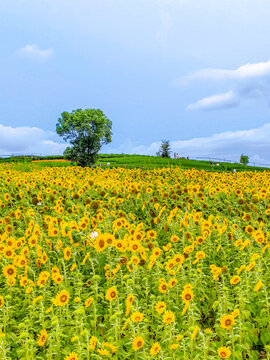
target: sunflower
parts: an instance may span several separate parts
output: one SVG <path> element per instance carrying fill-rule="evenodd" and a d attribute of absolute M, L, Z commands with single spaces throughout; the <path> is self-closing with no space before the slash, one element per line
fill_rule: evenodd
<path fill-rule="evenodd" d="M 43 297 L 44 296 L 41 295 L 37 296 L 37 297 L 33 299 L 33 304 L 36 304 L 40 299 L 41 301 Z"/>
<path fill-rule="evenodd" d="M 143 238 L 143 233 L 141 232 L 135 232 L 134 235 L 135 241 L 141 241 Z"/>
<path fill-rule="evenodd" d="M 125 252 L 126 247 L 126 243 L 122 240 L 119 239 L 115 241 L 115 244 L 114 244 L 118 251 L 119 250 L 121 252 Z"/>
<path fill-rule="evenodd" d="M 7 225 L 5 228 L 6 233 L 9 234 L 11 233 L 13 229 L 11 225 Z"/>
<path fill-rule="evenodd" d="M 245 232 L 249 234 L 251 234 L 254 230 L 252 226 L 250 225 L 249 225 L 245 227 Z"/>
<path fill-rule="evenodd" d="M 76 266 L 77 266 L 75 262 L 74 265 L 73 263 L 70 269 L 71 272 L 75 270 Z"/>
<path fill-rule="evenodd" d="M 44 252 L 42 255 L 41 262 L 42 260 L 42 264 L 45 264 L 47 262 L 48 258 L 47 254 Z"/>
<path fill-rule="evenodd" d="M 176 264 L 178 264 L 178 265 L 183 263 L 185 259 L 183 255 L 181 254 L 176 254 L 173 259 Z"/>
<path fill-rule="evenodd" d="M 191 335 L 191 339 L 193 340 L 196 336 L 199 330 L 199 328 L 197 324 L 194 329 L 192 334 Z"/>
<path fill-rule="evenodd" d="M 238 308 L 234 310 L 231 314 L 235 319 L 240 313 L 240 310 Z"/>
<path fill-rule="evenodd" d="M 104 237 L 100 237 L 100 238 L 98 237 L 95 242 L 95 247 L 96 251 L 100 253 L 101 252 L 102 252 L 106 249 L 108 245 L 107 242 L 106 242 Z"/>
<path fill-rule="evenodd" d="M 140 242 L 136 241 L 132 241 L 129 245 L 129 247 L 128 247 L 130 251 L 134 253 L 140 250 Z"/>
<path fill-rule="evenodd" d="M 71 253 L 71 248 L 70 247 L 66 247 L 63 252 L 64 252 L 64 259 L 68 261 L 69 259 L 70 261 Z"/>
<path fill-rule="evenodd" d="M 45 330 L 41 330 L 40 335 L 38 335 L 37 344 L 42 347 L 43 347 L 47 339 L 48 335 L 47 336 L 47 331 Z"/>
<path fill-rule="evenodd" d="M 109 233 L 107 233 L 103 234 L 103 235 L 107 244 L 107 246 L 112 246 L 114 243 L 115 239 L 114 235 Z"/>
<path fill-rule="evenodd" d="M 29 247 L 28 246 L 24 246 L 21 251 L 20 253 L 21 257 L 23 254 L 25 256 L 29 254 Z"/>
<path fill-rule="evenodd" d="M 259 280 L 254 289 L 255 292 L 257 292 L 261 289 L 262 285 L 263 285 L 262 280 Z"/>
<path fill-rule="evenodd" d="M 151 239 L 156 239 L 157 238 L 157 234 L 155 230 L 151 230 L 147 231 L 147 232 L 146 236 Z"/>
<path fill-rule="evenodd" d="M 158 342 L 155 342 L 151 348 L 150 349 L 150 354 L 151 356 L 155 356 L 159 352 L 161 348 Z"/>
<path fill-rule="evenodd" d="M 46 314 L 48 314 L 54 309 L 51 307 L 46 310 Z"/>
<path fill-rule="evenodd" d="M 78 355 L 74 352 L 72 352 L 63 359 L 65 360 L 78 360 Z"/>
<path fill-rule="evenodd" d="M 204 238 L 202 236 L 198 236 L 197 235 L 196 240 L 199 245 L 202 245 L 204 241 Z"/>
<path fill-rule="evenodd" d="M 189 301 L 185 301 L 184 303 L 185 303 L 184 309 L 182 311 L 182 315 L 183 315 L 187 312 L 189 305 Z"/>
<path fill-rule="evenodd" d="M 14 238 L 13 237 L 9 237 L 11 238 L 6 239 L 6 243 L 8 247 L 14 248 L 16 244 L 16 242 Z"/>
<path fill-rule="evenodd" d="M 39 275 L 39 277 L 37 283 L 38 286 L 41 287 L 45 284 L 48 279 L 50 275 L 49 272 L 45 271 L 42 271 Z"/>
<path fill-rule="evenodd" d="M 126 299 L 126 309 L 125 316 L 128 316 L 130 312 L 131 307 L 134 300 L 134 296 L 131 294 L 129 294 Z"/>
<path fill-rule="evenodd" d="M 5 248 L 3 252 L 4 257 L 8 259 L 14 258 L 15 257 L 15 253 L 13 248 L 9 246 Z"/>
<path fill-rule="evenodd" d="M 132 305 L 133 301 L 134 301 L 134 297 L 133 294 L 129 294 L 126 299 L 126 305 Z"/>
<path fill-rule="evenodd" d="M 194 245 L 192 245 L 184 247 L 184 254 L 188 255 L 190 253 L 194 250 Z"/>
<path fill-rule="evenodd" d="M 183 302 L 188 302 L 192 300 L 194 296 L 192 290 L 193 289 L 187 288 L 185 289 L 184 289 L 181 295 Z"/>
<path fill-rule="evenodd" d="M 257 262 L 253 261 L 248 265 L 246 267 L 246 271 L 250 271 L 255 267 L 256 263 Z"/>
<path fill-rule="evenodd" d="M 177 279 L 173 278 L 172 277 L 169 281 L 169 283 L 168 283 L 171 288 L 173 288 L 177 283 Z"/>
<path fill-rule="evenodd" d="M 86 256 L 85 254 L 83 261 L 82 259 L 82 265 L 84 265 L 85 264 L 87 260 L 90 255 L 89 251 L 87 254 L 86 252 Z M 74 245 L 75 247 L 75 244 Z"/>
<path fill-rule="evenodd" d="M 163 316 L 163 321 L 162 319 L 163 323 L 164 323 L 168 325 L 174 322 L 175 320 L 175 316 L 173 312 L 171 311 L 166 311 Z"/>
<path fill-rule="evenodd" d="M 52 280 L 57 284 L 60 284 L 63 280 L 63 276 L 59 273 L 56 274 L 52 276 Z"/>
<path fill-rule="evenodd" d="M 174 260 L 168 260 L 166 264 L 166 267 L 165 267 L 167 271 L 171 270 L 171 268 L 172 270 L 175 264 Z"/>
<path fill-rule="evenodd" d="M 217 350 L 218 354 L 220 357 L 220 358 L 225 359 L 229 358 L 231 354 L 231 353 L 230 349 L 224 346 L 221 347 Z"/>
<path fill-rule="evenodd" d="M 230 284 L 234 285 L 238 283 L 240 281 L 240 277 L 236 275 L 232 277 L 230 281 Z"/>
<path fill-rule="evenodd" d="M 89 342 L 89 349 L 93 351 L 93 349 L 94 351 L 97 343 L 97 338 L 94 336 L 92 336 Z"/>
<path fill-rule="evenodd" d="M 58 266 L 53 266 L 52 271 L 51 269 L 52 276 L 55 274 L 60 273 L 60 270 Z"/>
<path fill-rule="evenodd" d="M 108 350 L 107 349 L 103 349 L 99 348 L 101 349 L 97 349 L 97 351 L 100 355 L 105 356 L 106 356 L 110 354 Z"/>
<path fill-rule="evenodd" d="M 165 282 L 161 282 L 163 283 L 160 283 L 158 290 L 162 293 L 163 293 L 167 292 L 168 288 L 168 286 Z"/>
<path fill-rule="evenodd" d="M 113 227 L 117 229 L 120 229 L 122 226 L 123 225 L 121 219 L 118 219 L 113 222 Z"/>
<path fill-rule="evenodd" d="M 135 269 L 138 267 L 135 265 L 138 265 L 140 263 L 140 259 L 135 255 L 132 255 L 130 259 L 132 263 L 136 266 Z"/>
<path fill-rule="evenodd" d="M 110 349 L 112 353 L 115 353 L 117 351 L 117 347 L 115 346 L 111 343 L 107 342 L 103 342 L 102 345 L 104 347 L 106 347 Z"/>
<path fill-rule="evenodd" d="M 203 259 L 205 256 L 205 252 L 203 251 L 198 251 L 196 254 L 196 259 Z"/>
<path fill-rule="evenodd" d="M 141 337 L 135 337 L 133 340 L 132 344 L 132 348 L 136 351 L 140 349 L 144 344 L 144 339 Z"/>
<path fill-rule="evenodd" d="M 11 265 L 7 265 L 3 267 L 2 271 L 5 277 L 8 278 L 8 277 L 12 278 L 16 276 L 16 270 L 15 266 Z"/>
<path fill-rule="evenodd" d="M 113 301 L 117 296 L 117 289 L 116 287 L 112 287 L 108 289 L 106 293 L 106 297 L 105 295 L 106 300 L 111 301 Z"/>
<path fill-rule="evenodd" d="M 69 300 L 70 296 L 70 295 L 66 290 L 62 290 L 59 294 L 58 293 L 56 297 L 53 301 L 53 304 L 56 306 L 62 306 L 67 304 Z"/>
<path fill-rule="evenodd" d="M 3 295 L 2 297 L 0 294 L 0 307 L 2 307 L 4 303 Z"/>
<path fill-rule="evenodd" d="M 161 301 L 157 303 L 155 308 L 158 313 L 161 314 L 162 314 L 166 307 L 166 303 Z"/>
<path fill-rule="evenodd" d="M 93 301 L 93 297 L 89 297 L 85 302 L 86 303 L 84 303 L 86 308 L 87 308 L 91 305 Z"/>
<path fill-rule="evenodd" d="M 127 318 L 123 326 L 122 325 L 122 330 L 125 330 L 126 329 L 128 324 L 129 324 L 130 320 L 130 316 L 129 318 Z"/>
<path fill-rule="evenodd" d="M 35 235 L 31 236 L 28 240 L 28 243 L 31 248 L 32 248 L 37 244 L 37 240 L 38 240 L 37 236 L 33 236 Z"/>
<path fill-rule="evenodd" d="M 162 251 L 159 247 L 155 247 L 152 251 L 152 255 L 156 258 L 159 257 L 162 252 Z"/>
<path fill-rule="evenodd" d="M 144 316 L 143 313 L 138 312 L 134 312 L 131 316 L 131 320 L 134 322 L 140 322 L 142 321 Z"/>
<path fill-rule="evenodd" d="M 242 239 L 237 239 L 234 243 L 235 246 L 237 247 L 241 245 L 242 245 L 243 241 Z"/>
<path fill-rule="evenodd" d="M 177 243 L 180 238 L 176 235 L 172 235 L 170 239 L 170 241 L 175 243 L 176 241 Z"/>
<path fill-rule="evenodd" d="M 232 315 L 225 315 L 221 317 L 220 322 L 222 328 L 225 329 L 230 330 L 235 323 L 235 317 Z"/>
<path fill-rule="evenodd" d="M 20 286 L 25 287 L 27 285 L 28 281 L 27 277 L 23 277 L 25 276 L 21 277 L 20 282 Z"/>

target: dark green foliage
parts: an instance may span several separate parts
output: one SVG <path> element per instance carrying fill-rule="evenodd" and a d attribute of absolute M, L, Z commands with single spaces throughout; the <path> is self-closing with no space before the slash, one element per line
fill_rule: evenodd
<path fill-rule="evenodd" d="M 159 156 L 163 158 L 170 158 L 171 149 L 170 146 L 170 141 L 168 140 L 162 140 L 162 141 L 159 151 L 157 152 L 157 156 Z"/>
<path fill-rule="evenodd" d="M 246 165 L 247 165 L 249 161 L 249 157 L 245 155 L 241 154 L 240 161 L 241 164 Z"/>
<path fill-rule="evenodd" d="M 87 110 L 78 109 L 69 113 L 64 111 L 61 115 L 56 126 L 57 133 L 66 141 L 72 145 L 65 150 L 64 157 L 69 160 L 76 161 L 79 166 L 91 166 L 97 161 L 99 152 L 102 145 L 109 143 L 111 140 L 112 133 L 111 131 L 112 123 L 104 114 L 100 109 L 85 109 Z"/>

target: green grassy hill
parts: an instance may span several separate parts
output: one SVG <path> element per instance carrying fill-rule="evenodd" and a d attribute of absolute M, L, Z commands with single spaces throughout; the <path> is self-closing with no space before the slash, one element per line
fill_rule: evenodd
<path fill-rule="evenodd" d="M 191 160 L 183 158 L 179 159 L 163 158 L 155 156 L 139 155 L 117 154 L 100 154 L 98 163 L 95 165 L 104 168 L 108 167 L 107 163 L 110 163 L 109 167 L 137 168 L 148 169 L 153 169 L 163 167 L 177 166 L 183 169 L 194 169 L 212 171 L 233 171 L 234 168 L 237 171 L 269 171 L 270 168 L 264 167 L 247 166 L 236 163 L 224 162 L 213 162 L 201 160 Z M 28 157 L 16 157 L 5 159 L 0 159 L 0 163 L 4 163 L 14 169 L 19 169 L 27 171 L 31 170 L 32 167 L 57 166 L 75 166 L 77 163 L 69 162 L 63 162 L 63 156 L 49 156 L 45 157 L 36 157 L 32 158 Z M 45 161 L 36 162 L 32 160 L 47 160 Z"/>
<path fill-rule="evenodd" d="M 113 154 L 100 154 L 99 164 L 102 166 L 107 166 L 108 161 L 111 167 L 115 167 L 136 168 L 140 167 L 144 169 L 152 169 L 160 167 L 164 167 L 177 166 L 184 169 L 200 169 L 212 171 L 233 171 L 234 168 L 237 171 L 252 171 L 256 170 L 259 171 L 270 170 L 270 168 L 259 167 L 251 166 L 247 166 L 236 163 L 222 162 L 214 162 L 211 165 L 210 161 L 194 160 L 184 159 L 179 159 L 163 158 L 155 156 L 137 155 Z"/>

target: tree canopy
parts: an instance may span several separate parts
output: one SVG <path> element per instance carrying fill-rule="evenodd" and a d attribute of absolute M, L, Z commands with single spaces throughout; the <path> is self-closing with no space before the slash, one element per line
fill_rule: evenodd
<path fill-rule="evenodd" d="M 241 163 L 245 165 L 247 165 L 249 161 L 249 157 L 246 155 L 241 154 L 240 160 L 240 164 Z"/>
<path fill-rule="evenodd" d="M 170 158 L 171 149 L 170 145 L 170 141 L 168 140 L 162 140 L 159 151 L 157 152 L 157 156 L 159 156 L 165 158 Z"/>
<path fill-rule="evenodd" d="M 100 109 L 78 109 L 71 112 L 72 113 L 63 112 L 56 125 L 56 132 L 66 141 L 73 145 L 67 148 L 64 153 L 65 158 L 75 161 L 81 166 L 89 166 L 95 163 L 98 158 L 98 153 L 102 145 L 110 143 L 112 134 L 111 129 L 112 123 Z"/>

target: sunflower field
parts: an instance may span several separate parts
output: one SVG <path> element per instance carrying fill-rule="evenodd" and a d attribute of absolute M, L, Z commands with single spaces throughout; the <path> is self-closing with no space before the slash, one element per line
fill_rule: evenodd
<path fill-rule="evenodd" d="M 44 359 L 65 360 L 104 359 L 199 359 L 270 359 L 270 258 L 269 254 L 270 214 L 270 172 L 219 173 L 194 170 L 182 170 L 177 167 L 150 170 L 113 168 L 105 170 L 75 167 L 34 168 L 30 171 L 15 170 L 2 163 L 0 172 L 0 359 Z"/>

